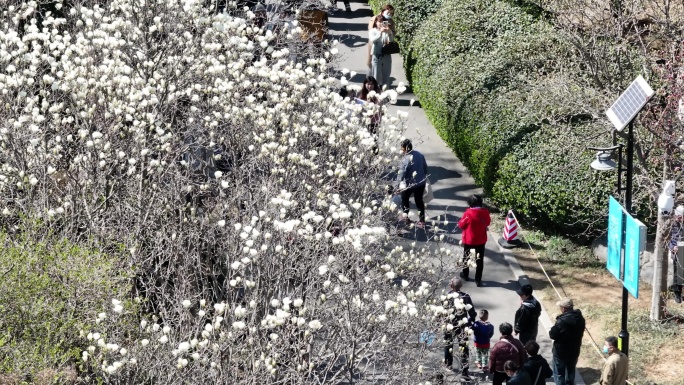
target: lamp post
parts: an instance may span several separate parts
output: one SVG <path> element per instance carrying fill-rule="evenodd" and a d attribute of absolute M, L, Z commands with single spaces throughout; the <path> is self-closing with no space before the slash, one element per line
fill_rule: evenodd
<path fill-rule="evenodd" d="M 626 212 L 631 215 L 632 207 L 632 190 L 633 168 L 634 145 L 633 128 L 633 120 L 628 124 L 627 143 L 626 167 L 623 168 L 623 145 L 621 144 L 606 148 L 589 147 L 588 149 L 598 151 L 597 159 L 591 163 L 591 168 L 601 171 L 612 170 L 616 168 L 616 163 L 609 158 L 613 151 L 618 150 L 618 162 L 617 166 L 618 176 L 617 188 L 618 194 L 623 191 L 625 192 L 624 204 Z M 618 336 L 621 343 L 621 351 L 627 355 L 629 351 L 629 334 L 627 326 L 628 314 L 628 291 L 623 283 L 622 294 L 622 299 L 621 330 Z M 626 185 L 623 189 L 621 174 L 625 172 Z M 624 266 L 624 253 L 622 255 L 623 260 L 620 266 Z M 625 233 L 625 225 L 623 224 L 622 232 Z"/>

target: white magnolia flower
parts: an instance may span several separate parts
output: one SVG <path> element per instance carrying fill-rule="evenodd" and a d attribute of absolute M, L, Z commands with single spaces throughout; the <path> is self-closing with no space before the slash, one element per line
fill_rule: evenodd
<path fill-rule="evenodd" d="M 309 328 L 315 331 L 320 329 L 322 326 L 321 322 L 317 320 L 313 320 L 308 323 Z"/>

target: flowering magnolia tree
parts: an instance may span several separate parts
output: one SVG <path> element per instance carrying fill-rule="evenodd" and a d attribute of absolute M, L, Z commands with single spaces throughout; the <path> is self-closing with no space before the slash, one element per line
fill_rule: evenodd
<path fill-rule="evenodd" d="M 118 257 L 130 280 L 130 296 L 104 301 L 81 335 L 80 377 L 88 382 L 169 384 L 184 383 L 345 383 L 381 379 L 387 383 L 414 384 L 429 380 L 428 368 L 438 365 L 430 350 L 441 351 L 441 346 L 418 343 L 422 330 L 440 334 L 454 323 L 453 307 L 464 307 L 458 299 L 446 297 L 441 283 L 460 263 L 436 222 L 429 232 L 429 247 L 400 243 L 391 237 L 396 213 L 384 191 L 387 172 L 398 161 L 396 147 L 404 129 L 405 112 L 390 117 L 386 106 L 358 105 L 337 95 L 339 80 L 330 75 L 336 44 L 324 45 L 320 57 L 303 42 L 296 22 L 259 27 L 250 11 L 231 8 L 219 14 L 201 1 L 119 1 L 52 3 L 49 10 L 34 2 L 19 3 L 5 10 L 0 33 L 0 224 L 6 232 L 38 237 L 57 234 L 74 242 L 96 243 L 101 250 Z M 378 138 L 366 126 L 379 107 L 386 113 Z M 393 90 L 379 96 L 388 103 L 397 98 Z"/>

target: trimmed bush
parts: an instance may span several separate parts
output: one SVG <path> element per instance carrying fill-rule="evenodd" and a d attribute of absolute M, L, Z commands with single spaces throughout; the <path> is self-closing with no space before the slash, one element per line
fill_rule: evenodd
<path fill-rule="evenodd" d="M 595 154 L 585 150 L 587 136 L 603 128 L 591 125 L 568 126 L 564 128 L 547 125 L 527 136 L 501 159 L 497 172 L 497 179 L 492 189 L 492 195 L 499 206 L 503 209 L 513 208 L 520 217 L 524 217 L 527 221 L 543 225 L 546 231 L 559 231 L 576 235 L 589 229 L 596 230 L 606 226 L 603 213 L 607 214 L 607 197 L 615 191 L 615 184 L 616 173 L 600 173 L 588 167 Z"/>
<path fill-rule="evenodd" d="M 550 229 L 572 232 L 601 229 L 606 224 L 596 220 L 605 211 L 607 195 L 613 191 L 615 175 L 591 173 L 588 165 L 594 155 L 585 150 L 587 138 L 606 143 L 609 127 L 606 119 L 599 119 L 609 101 L 586 78 L 574 49 L 549 24 L 519 8 L 502 1 L 464 0 L 445 0 L 441 9 L 431 17 L 415 36 L 412 45 L 417 62 L 412 68 L 413 87 L 430 120 L 442 137 L 456 153 L 475 179 L 499 207 L 515 209 L 535 223 Z M 595 134 L 605 130 L 605 137 Z"/>
<path fill-rule="evenodd" d="M 118 268 L 114 259 L 96 249 L 78 246 L 66 240 L 48 238 L 37 241 L 24 236 L 10 235 L 3 232 L 0 236 L 0 277 L 0 331 L 0 373 L 8 373 L 22 378 L 35 379 L 51 371 L 57 373 L 76 363 L 85 347 L 79 334 L 94 312 L 114 296 L 122 295 L 126 286 L 125 273 Z"/>

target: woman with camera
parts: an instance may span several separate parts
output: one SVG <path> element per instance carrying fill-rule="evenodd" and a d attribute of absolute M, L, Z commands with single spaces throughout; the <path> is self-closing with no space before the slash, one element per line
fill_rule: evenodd
<path fill-rule="evenodd" d="M 382 88 L 389 87 L 390 83 L 390 74 L 392 62 L 390 54 L 383 54 L 383 47 L 394 41 L 394 34 L 390 25 L 390 22 L 380 15 L 375 17 L 374 26 L 369 31 L 369 41 L 371 45 L 371 75 L 375 78 Z"/>

